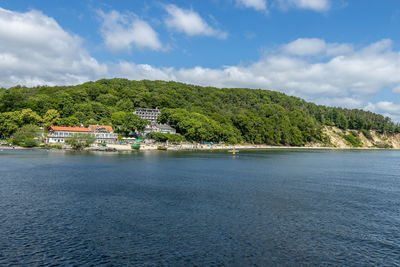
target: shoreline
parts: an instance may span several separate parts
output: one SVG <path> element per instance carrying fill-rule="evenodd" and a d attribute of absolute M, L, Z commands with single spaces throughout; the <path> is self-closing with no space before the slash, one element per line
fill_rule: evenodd
<path fill-rule="evenodd" d="M 254 145 L 250 144 L 234 145 L 214 145 L 194 144 L 172 145 L 153 144 L 151 145 L 142 145 L 139 150 L 133 149 L 132 150 L 131 145 L 126 145 L 108 144 L 107 147 L 92 146 L 84 149 L 82 151 L 114 152 L 144 151 L 163 151 L 158 149 L 159 145 L 160 146 L 167 148 L 166 151 L 219 151 L 236 149 L 239 153 L 240 150 L 267 150 L 280 149 L 284 150 L 289 149 L 314 150 L 400 150 L 397 148 L 388 148 L 366 147 L 337 147 L 315 146 L 276 146 L 261 144 Z M 52 150 L 73 151 L 77 151 L 70 148 L 66 148 L 36 147 L 29 148 L 17 146 L 12 147 L 0 145 L 0 151 L 5 150 Z"/>
<path fill-rule="evenodd" d="M 194 144 L 171 145 L 155 144 L 150 145 L 142 145 L 138 151 L 151 151 L 158 150 L 158 146 L 166 147 L 168 151 L 219 151 L 236 149 L 237 150 L 254 150 L 287 149 L 293 149 L 316 150 L 400 150 L 397 148 L 392 148 L 384 149 L 386 148 L 368 147 L 344 147 L 322 146 L 315 145 L 313 146 L 275 146 L 263 144 L 251 144 L 229 145 L 216 145 Z M 131 149 L 130 145 L 115 145 L 111 144 L 106 147 L 113 149 L 114 147 L 116 151 L 134 151 L 134 149 Z M 96 150 L 95 148 L 91 147 L 84 150 Z M 100 148 L 99 151 L 103 151 Z"/>

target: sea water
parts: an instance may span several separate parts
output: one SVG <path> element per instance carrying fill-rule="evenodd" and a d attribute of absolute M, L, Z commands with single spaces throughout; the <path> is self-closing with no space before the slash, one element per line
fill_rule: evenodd
<path fill-rule="evenodd" d="M 242 151 L 236 156 L 226 152 L 173 152 L 167 151 L 120 153 L 79 153 L 60 151 L 7 150 L 0 152 L 0 266 L 7 266 L 90 266 L 300 266 L 304 265 L 363 266 L 387 266 L 400 265 L 400 152 L 372 150 L 282 150 Z"/>

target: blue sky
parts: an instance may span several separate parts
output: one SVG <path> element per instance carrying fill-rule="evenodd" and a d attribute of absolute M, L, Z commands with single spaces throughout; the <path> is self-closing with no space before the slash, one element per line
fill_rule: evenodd
<path fill-rule="evenodd" d="M 366 109 L 392 117 L 396 121 L 400 121 L 400 2 L 395 0 L 271 0 L 135 1 L 97 1 L 92 0 L 70 1 L 63 0 L 53 1 L 0 0 L 0 87 L 8 87 L 20 84 L 30 86 L 39 85 L 74 84 L 102 78 L 122 77 L 130 79 L 173 80 L 196 84 L 223 87 L 244 87 L 268 89 L 279 91 L 321 104 Z"/>

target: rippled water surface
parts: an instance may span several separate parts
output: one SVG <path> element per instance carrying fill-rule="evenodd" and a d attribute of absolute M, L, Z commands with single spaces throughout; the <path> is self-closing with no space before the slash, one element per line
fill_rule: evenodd
<path fill-rule="evenodd" d="M 275 151 L 242 152 L 236 158 L 225 152 L 143 152 L 128 154 L 100 153 L 96 154 L 38 151 L 0 151 L 0 266 L 70 265 L 117 266 L 258 266 L 340 265 L 345 266 L 400 265 L 400 151 L 331 151 L 273 150 Z"/>

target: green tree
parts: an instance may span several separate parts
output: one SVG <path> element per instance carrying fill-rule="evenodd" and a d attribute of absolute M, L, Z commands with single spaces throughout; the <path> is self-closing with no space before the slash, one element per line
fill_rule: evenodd
<path fill-rule="evenodd" d="M 143 131 L 145 128 L 149 123 L 148 121 L 141 118 L 135 114 L 131 113 L 133 112 L 128 112 L 128 113 L 120 111 L 121 112 L 116 112 L 111 115 L 111 120 L 113 125 L 117 132 L 121 133 L 126 136 L 128 136 L 130 132 L 139 131 Z"/>
<path fill-rule="evenodd" d="M 19 145 L 27 147 L 33 147 L 37 146 L 40 141 L 40 138 L 42 133 L 41 129 L 38 126 L 30 124 L 29 125 L 25 125 L 18 129 L 15 133 L 12 141 L 14 145 Z"/>
<path fill-rule="evenodd" d="M 43 124 L 46 129 L 50 128 L 52 126 L 58 125 L 58 124 L 60 120 L 60 115 L 58 111 L 54 109 L 51 109 L 47 111 L 43 117 Z"/>
<path fill-rule="evenodd" d="M 346 135 L 343 135 L 343 137 L 348 143 L 350 145 L 354 147 L 362 147 L 362 142 L 357 132 L 353 131 L 350 131 L 350 133 Z"/>
<path fill-rule="evenodd" d="M 80 123 L 79 119 L 74 116 L 68 116 L 70 117 L 62 118 L 59 120 L 59 125 L 66 126 L 76 126 L 80 124 Z"/>
<path fill-rule="evenodd" d="M 149 132 L 151 133 L 147 134 L 147 138 L 153 139 L 158 142 L 164 142 L 168 141 L 172 143 L 178 143 L 184 141 L 185 141 L 185 139 L 182 135 L 176 134 L 163 133 L 155 132 Z"/>
<path fill-rule="evenodd" d="M 92 134 L 81 133 L 78 133 L 74 134 L 69 138 L 66 139 L 65 143 L 69 145 L 74 149 L 77 150 L 81 150 L 86 147 L 88 147 L 93 144 L 96 140 L 95 136 Z"/>
<path fill-rule="evenodd" d="M 123 124 L 127 113 L 122 111 L 118 111 L 120 112 L 116 112 L 111 115 L 111 121 L 114 126 L 114 127 L 118 127 L 122 125 Z"/>
<path fill-rule="evenodd" d="M 336 120 L 336 124 L 339 128 L 344 130 L 349 128 L 349 123 L 346 117 L 343 113 L 340 113 L 337 118 Z"/>
<path fill-rule="evenodd" d="M 170 124 L 189 141 L 211 141 L 234 142 L 263 143 L 277 145 L 302 145 L 312 142 L 326 142 L 322 130 L 324 126 L 337 126 L 344 130 L 374 130 L 381 133 L 400 133 L 400 126 L 384 116 L 363 110 L 329 107 L 309 103 L 299 98 L 267 90 L 258 90 L 241 88 L 225 89 L 198 86 L 176 82 L 156 81 L 133 81 L 117 79 L 105 79 L 73 86 L 40 86 L 29 88 L 18 86 L 8 89 L 0 89 L 0 134 L 2 138 L 12 136 L 19 127 L 29 124 L 42 125 L 41 116 L 45 117 L 47 110 L 57 110 L 64 125 L 73 125 L 76 121 L 73 117 L 85 125 L 102 123 L 108 125 L 111 121 L 118 133 L 125 134 L 143 128 L 144 123 L 130 115 L 135 107 L 157 107 L 164 110 L 160 120 Z M 112 115 L 118 112 L 125 112 L 118 115 Z M 44 123 L 52 118 L 46 118 Z"/>
<path fill-rule="evenodd" d="M 0 113 L 0 137 L 5 138 L 12 136 L 17 130 L 19 127 L 18 119 L 18 115 L 16 115 L 20 112 L 6 112 L 4 113 Z"/>
<path fill-rule="evenodd" d="M 133 102 L 129 99 L 124 98 L 120 100 L 116 103 L 116 106 L 117 110 L 122 111 L 129 112 L 133 111 L 133 106 L 134 108 Z"/>
<path fill-rule="evenodd" d="M 118 101 L 118 97 L 113 95 L 109 93 L 107 94 L 99 95 L 97 98 L 97 102 L 98 100 L 101 104 L 109 106 L 115 106 L 117 101 Z"/>
<path fill-rule="evenodd" d="M 30 109 L 22 109 L 18 114 L 18 121 L 20 126 L 22 126 L 28 124 L 40 125 L 42 121 L 42 118 L 35 112 Z"/>
<path fill-rule="evenodd" d="M 17 88 L 11 88 L 1 95 L 0 102 L 0 112 L 14 111 L 22 108 L 26 106 L 26 101 L 22 92 L 20 88 L 16 87 Z"/>

